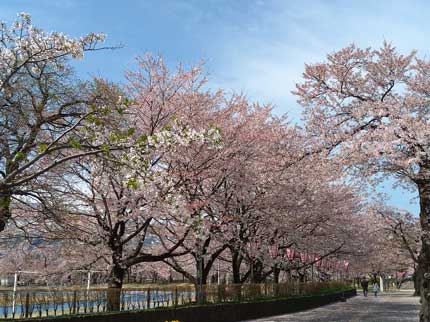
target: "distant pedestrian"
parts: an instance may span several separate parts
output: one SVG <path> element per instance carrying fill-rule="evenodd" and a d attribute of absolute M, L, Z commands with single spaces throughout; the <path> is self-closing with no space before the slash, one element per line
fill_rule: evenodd
<path fill-rule="evenodd" d="M 376 282 L 374 282 L 372 287 L 373 287 L 374 296 L 376 297 L 378 296 L 379 286 Z"/>
<path fill-rule="evenodd" d="M 368 284 L 369 284 L 368 280 L 364 277 L 361 282 L 361 285 L 363 290 L 363 294 L 366 298 L 367 297 L 368 291 Z"/>

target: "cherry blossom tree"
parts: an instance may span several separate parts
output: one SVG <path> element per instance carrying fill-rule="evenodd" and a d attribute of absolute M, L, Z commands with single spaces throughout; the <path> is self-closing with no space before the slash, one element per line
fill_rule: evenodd
<path fill-rule="evenodd" d="M 129 267 L 142 263 L 159 261 L 186 253 L 177 249 L 189 233 L 188 222 L 194 220 L 180 193 L 182 184 L 180 180 L 175 180 L 164 161 L 169 151 L 177 149 L 180 140 L 189 141 L 190 137 L 183 133 L 174 140 L 174 135 L 163 136 L 158 132 L 151 136 L 146 136 L 147 142 L 154 142 L 153 152 L 139 152 L 147 158 L 136 162 L 133 152 L 128 154 L 132 165 L 128 166 L 108 159 L 98 158 L 75 162 L 64 175 L 66 181 L 63 185 L 68 206 L 64 206 L 64 221 L 56 216 L 55 223 L 63 228 L 64 239 L 75 239 L 84 244 L 97 249 L 97 257 L 88 259 L 94 261 L 103 261 L 109 270 L 108 286 L 111 291 L 108 300 L 109 310 L 117 310 L 119 306 L 119 291 L 122 286 L 125 274 Z M 161 143 L 166 137 L 168 141 Z M 176 234 L 170 234 L 174 230 Z M 59 232 L 54 230 L 55 235 Z"/>
<path fill-rule="evenodd" d="M 176 164 L 172 161 L 181 158 L 189 150 L 217 150 L 220 143 L 220 134 L 218 129 L 207 124 L 187 124 L 187 120 L 175 106 L 204 106 L 210 101 L 205 93 L 199 94 L 199 87 L 194 87 L 193 83 L 198 73 L 178 69 L 177 74 L 161 73 L 162 60 L 153 60 L 150 56 L 140 64 L 155 64 L 149 73 L 152 83 L 147 84 L 148 88 L 140 88 L 139 94 L 148 93 L 143 100 L 137 99 L 133 91 L 129 91 L 127 113 L 110 115 L 111 121 L 93 125 L 88 131 L 99 133 L 96 140 L 99 145 L 106 147 L 100 155 L 90 157 L 84 156 L 59 169 L 60 175 L 56 180 L 52 178 L 52 184 L 56 184 L 56 189 L 51 189 L 52 195 L 59 203 L 54 207 L 50 207 L 52 215 L 45 220 L 45 233 L 65 239 L 71 239 L 94 249 L 94 257 L 88 256 L 86 265 L 104 263 L 109 271 L 108 286 L 108 310 L 119 310 L 120 292 L 126 272 L 131 267 L 138 264 L 160 261 L 170 257 L 178 256 L 187 252 L 179 249 L 195 221 L 193 206 L 183 195 L 185 182 L 194 178 L 190 170 L 184 177 L 178 176 Z M 166 106 L 172 109 L 166 118 L 158 119 Z M 112 146 L 120 146 L 122 149 L 108 149 Z M 176 87 L 172 95 L 170 85 Z"/>
<path fill-rule="evenodd" d="M 190 252 L 189 256 L 194 259 L 195 265 L 182 265 L 191 259 L 168 258 L 164 261 L 196 284 L 199 281 L 205 283 L 214 262 L 226 247 L 228 241 L 219 238 L 223 231 L 223 227 L 229 224 L 222 220 L 228 216 L 215 201 L 217 195 L 221 195 L 228 177 L 233 175 L 252 158 L 254 158 L 252 150 L 265 149 L 264 143 L 256 140 L 262 133 L 260 127 L 271 128 L 264 123 L 269 120 L 271 107 L 249 104 L 245 97 L 236 95 L 229 98 L 221 91 L 204 92 L 195 90 L 201 88 L 205 81 L 200 77 L 198 68 L 191 69 L 187 74 L 187 79 L 180 82 L 185 85 L 180 87 L 174 82 L 179 77 L 171 78 L 167 77 L 167 69 L 160 60 L 152 58 L 140 61 L 140 68 L 138 72 L 128 72 L 130 83 L 128 87 L 133 99 L 133 105 L 140 106 L 145 104 L 150 107 L 145 111 L 153 116 L 145 121 L 149 129 L 155 128 L 174 115 L 187 122 L 191 127 L 200 127 L 205 124 L 211 124 L 220 130 L 222 137 L 222 145 L 217 149 L 210 150 L 191 147 L 169 161 L 170 168 L 175 169 L 172 174 L 185 183 L 182 189 L 183 197 L 192 208 L 196 219 L 192 227 L 192 232 L 181 248 Z M 153 95 L 157 92 L 152 87 L 164 89 L 165 95 Z"/>
<path fill-rule="evenodd" d="M 395 177 L 400 184 L 406 185 L 418 191 L 420 203 L 421 251 L 418 260 L 424 276 L 430 275 L 430 173 L 428 111 L 429 62 L 416 57 L 415 50 L 407 55 L 400 55 L 392 44 L 384 43 L 380 49 L 361 49 L 352 45 L 328 55 L 325 62 L 306 66 L 302 83 L 298 84 L 295 93 L 305 110 L 306 129 L 311 137 L 315 138 L 314 152 L 323 151 L 331 156 L 334 161 L 344 165 L 350 174 L 358 173 L 368 178 L 379 175 Z M 426 278 L 421 284 L 421 304 L 420 321 L 430 321 L 429 284 Z"/>
<path fill-rule="evenodd" d="M 409 212 L 389 207 L 380 207 L 375 210 L 382 217 L 382 221 L 381 225 L 386 234 L 388 242 L 386 240 L 387 248 L 394 254 L 395 258 L 392 258 L 391 266 L 399 265 L 401 269 L 397 269 L 397 272 L 409 272 L 412 268 L 415 290 L 415 295 L 420 296 L 420 287 L 422 275 L 418 272 L 419 268 L 419 259 L 421 245 L 420 242 L 420 234 L 419 219 Z M 401 279 L 397 285 L 401 285 L 402 279 Z M 401 273 L 399 277 L 403 277 Z"/>
<path fill-rule="evenodd" d="M 85 52 L 101 49 L 98 44 L 104 40 L 104 35 L 92 33 L 77 39 L 70 38 L 59 32 L 47 33 L 32 26 L 30 14 L 20 13 L 16 21 L 9 25 L 3 22 L 0 26 L 0 150 L 0 231 L 4 230 L 11 215 L 10 208 L 12 198 L 37 198 L 37 192 L 50 183 L 42 176 L 57 166 L 77 157 L 102 152 L 101 147 L 93 142 L 91 138 L 77 133 L 81 126 L 89 120 L 100 120 L 107 110 L 101 112 L 100 107 L 105 104 L 97 82 L 82 82 L 76 81 L 69 62 L 73 59 L 81 59 Z"/>
<path fill-rule="evenodd" d="M 253 212 L 248 212 L 242 219 L 247 218 L 246 223 L 239 233 L 241 245 L 240 252 L 251 265 L 250 270 L 244 277 L 250 275 L 255 282 L 260 282 L 272 274 L 274 275 L 274 281 L 278 280 L 280 271 L 295 272 L 304 280 L 306 274 L 314 269 L 315 274 L 319 263 L 333 257 L 351 255 L 351 241 L 357 232 L 349 224 L 357 221 L 360 210 L 359 206 L 361 199 L 356 197 L 348 188 L 341 185 L 328 186 L 329 181 L 322 185 L 311 184 L 304 181 L 311 179 L 304 177 L 296 177 L 297 181 L 290 182 L 291 186 L 284 185 L 272 192 L 270 207 L 265 209 L 261 218 L 254 218 Z M 289 251 L 293 251 L 295 255 L 290 256 Z M 346 225 L 340 225 L 343 221 Z"/>
<path fill-rule="evenodd" d="M 236 242 L 237 238 L 234 232 L 239 223 L 246 218 L 247 207 L 256 207 L 257 202 L 265 203 L 261 197 L 265 192 L 263 180 L 258 187 L 257 180 L 261 180 L 264 176 L 264 171 L 269 172 L 270 154 L 279 137 L 279 133 L 283 131 L 286 126 L 282 121 L 272 116 L 270 106 L 260 106 L 256 104 L 251 104 L 242 96 L 234 96 L 223 104 L 223 108 L 212 112 L 206 122 L 215 124 L 220 130 L 222 134 L 222 145 L 215 155 L 203 155 L 195 152 L 191 157 L 181 158 L 180 169 L 196 169 L 199 173 L 195 180 L 187 183 L 187 198 L 199 205 L 197 210 L 201 218 L 200 224 L 196 230 L 195 238 L 187 242 L 182 246 L 194 250 L 189 253 L 193 256 L 196 268 L 186 272 L 177 259 L 167 261 L 173 268 L 187 276 L 193 281 L 205 284 L 215 261 L 227 248 L 231 249 Z M 241 204 L 240 199 L 254 200 L 249 205 Z M 238 283 L 236 270 L 233 271 L 234 281 Z M 209 160 L 212 167 L 203 169 L 202 165 L 207 165 Z M 195 272 L 197 276 L 192 276 L 191 272 Z"/>

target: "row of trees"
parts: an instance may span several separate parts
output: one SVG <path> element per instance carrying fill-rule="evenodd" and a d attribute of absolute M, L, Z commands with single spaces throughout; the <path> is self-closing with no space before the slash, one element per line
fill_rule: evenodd
<path fill-rule="evenodd" d="M 303 84 L 296 91 L 305 107 L 306 124 L 304 128 L 289 124 L 286 118 L 273 116 L 271 106 L 252 103 L 243 95 L 229 95 L 219 89 L 210 89 L 201 66 L 170 70 L 160 57 L 146 56 L 137 60 L 137 69 L 125 72 L 125 81 L 120 85 L 97 77 L 85 82 L 77 80 L 70 65 L 72 59 L 82 57 L 85 52 L 102 49 L 103 35 L 90 34 L 75 41 L 59 33 L 47 34 L 32 26 L 29 15 L 21 14 L 13 25 L 1 25 L 0 62 L 0 230 L 10 252 L 0 260 L 5 271 L 30 268 L 58 273 L 79 269 L 108 271 L 108 310 L 119 309 L 119 291 L 130 268 L 167 267 L 180 273 L 195 285 L 206 284 L 218 260 L 231 272 L 234 283 L 278 281 L 281 271 L 305 280 L 309 270 L 319 278 L 327 278 L 342 266 L 357 274 L 375 271 L 388 273 L 407 269 L 413 259 L 422 267 L 426 251 L 419 256 L 410 239 L 396 233 L 405 226 L 393 224 L 395 211 L 378 211 L 367 202 L 364 182 L 357 180 L 382 170 L 412 178 L 413 170 L 424 173 L 418 165 L 423 153 L 403 159 L 403 154 L 410 154 L 412 147 L 404 142 L 416 141 L 403 122 L 391 130 L 387 118 L 400 122 L 406 101 L 411 104 L 409 118 L 423 116 L 418 99 L 413 101 L 407 94 L 392 92 L 396 80 L 404 82 L 412 56 L 399 56 L 388 44 L 380 51 L 364 51 L 351 47 L 330 56 L 328 63 L 307 67 Z M 405 264 L 391 265 L 401 254 Z M 380 144 L 392 136 L 397 138 L 392 144 Z M 22 235 L 30 242 L 30 246 L 21 246 Z M 425 69 L 424 62 L 419 61 L 414 70 Z M 419 74 L 410 78 L 418 83 Z M 338 263 L 330 266 L 321 262 Z"/>

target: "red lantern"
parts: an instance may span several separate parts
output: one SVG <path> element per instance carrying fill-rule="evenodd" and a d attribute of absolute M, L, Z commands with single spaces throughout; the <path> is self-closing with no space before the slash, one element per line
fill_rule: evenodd
<path fill-rule="evenodd" d="M 286 250 L 287 257 L 289 260 L 293 260 L 295 257 L 295 253 L 294 249 L 288 248 Z"/>

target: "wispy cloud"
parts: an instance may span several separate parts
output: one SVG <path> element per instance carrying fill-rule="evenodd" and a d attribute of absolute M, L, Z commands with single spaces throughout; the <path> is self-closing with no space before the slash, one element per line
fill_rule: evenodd
<path fill-rule="evenodd" d="M 288 112 L 295 121 L 300 120 L 300 109 L 295 102 L 295 97 L 290 93 L 296 82 L 300 81 L 305 63 L 311 63 L 323 60 L 326 54 L 343 47 L 353 42 L 361 46 L 380 46 L 384 40 L 391 41 L 402 50 L 407 51 L 418 48 L 423 55 L 430 49 L 429 32 L 427 12 L 425 2 L 380 1 L 376 2 L 370 1 L 342 2 L 334 1 L 307 1 L 303 2 L 285 1 L 272 1 L 270 6 L 256 3 L 254 11 L 250 15 L 254 18 L 244 22 L 228 18 L 215 23 L 222 25 L 223 35 L 217 37 L 217 41 L 214 45 L 220 51 L 212 50 L 216 80 L 230 88 L 236 88 L 249 93 L 255 98 L 273 102 L 277 107 L 277 113 Z"/>

